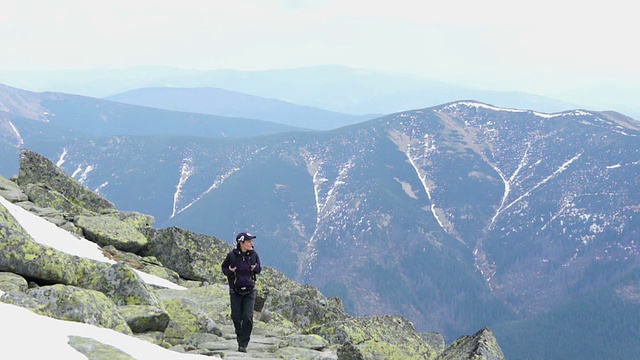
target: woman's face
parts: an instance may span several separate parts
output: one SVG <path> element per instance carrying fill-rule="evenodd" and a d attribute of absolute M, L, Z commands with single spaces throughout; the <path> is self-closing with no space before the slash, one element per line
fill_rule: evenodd
<path fill-rule="evenodd" d="M 253 248 L 253 246 L 252 239 L 248 239 L 243 242 L 240 243 L 240 247 L 243 252 L 254 249 Z"/>

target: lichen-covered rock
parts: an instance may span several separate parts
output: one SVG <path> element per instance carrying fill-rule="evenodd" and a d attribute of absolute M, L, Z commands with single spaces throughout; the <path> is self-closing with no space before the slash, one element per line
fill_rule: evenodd
<path fill-rule="evenodd" d="M 110 345 L 104 344 L 94 339 L 81 337 L 71 335 L 69 338 L 68 344 L 75 349 L 86 356 L 88 359 L 95 360 L 135 360 L 135 358 L 124 352 Z"/>
<path fill-rule="evenodd" d="M 350 318 L 328 323 L 314 327 L 308 331 L 321 336 L 332 344 L 342 345 L 351 342 L 366 359 L 435 359 L 437 352 L 425 342 L 409 321 L 399 316 L 379 316 L 375 315 Z"/>
<path fill-rule="evenodd" d="M 28 184 L 32 184 L 43 183 L 63 195 L 67 199 L 79 206 L 87 210 L 98 213 L 107 212 L 116 208 L 112 203 L 96 194 L 85 187 L 69 176 L 52 162 L 43 156 L 37 153 L 27 149 L 21 149 L 20 154 L 20 164 L 19 173 L 15 181 L 19 186 L 24 187 Z"/>
<path fill-rule="evenodd" d="M 230 322 L 229 291 L 227 285 L 216 284 L 211 285 L 189 288 L 185 290 L 163 289 L 157 289 L 156 292 L 164 304 L 166 301 L 184 298 L 188 298 L 192 303 L 196 307 L 217 323 L 223 323 Z"/>
<path fill-rule="evenodd" d="M 7 292 L 14 291 L 23 292 L 27 291 L 28 287 L 28 283 L 27 283 L 26 279 L 19 275 L 9 272 L 0 272 L 0 290 Z"/>
<path fill-rule="evenodd" d="M 443 352 L 445 348 L 446 343 L 444 337 L 441 333 L 433 332 L 428 332 L 426 333 L 421 333 L 422 339 L 430 346 L 439 354 Z"/>
<path fill-rule="evenodd" d="M 313 334 L 306 335 L 300 334 L 295 334 L 283 337 L 283 345 L 289 347 L 304 348 L 319 351 L 323 350 L 329 346 L 329 342 L 317 335 Z"/>
<path fill-rule="evenodd" d="M 220 267 L 222 262 L 231 248 L 229 244 L 215 237 L 198 234 L 175 227 L 164 229 L 157 229 L 149 228 L 143 231 L 149 240 L 147 247 L 139 253 L 143 256 L 155 256 L 165 266 L 174 270 L 183 278 L 191 280 L 214 282 L 222 283 L 226 280 L 221 272 Z"/>
<path fill-rule="evenodd" d="M 130 225 L 139 230 L 141 230 L 150 227 L 155 223 L 155 219 L 153 216 L 134 211 L 119 211 L 114 214 L 118 219 Z"/>
<path fill-rule="evenodd" d="M 120 251 L 110 244 L 101 249 L 104 255 L 108 258 L 117 262 L 125 262 L 133 268 L 144 272 L 170 281 L 177 284 L 183 282 L 178 273 L 170 269 L 163 266 L 156 258 L 151 256 L 143 257 L 132 253 Z"/>
<path fill-rule="evenodd" d="M 191 300 L 187 298 L 173 298 L 162 301 L 165 309 L 169 314 L 171 319 L 165 331 L 165 341 L 172 345 L 177 345 L 184 339 L 196 333 L 209 333 L 222 336 L 222 332 L 217 325 L 207 314 L 200 310 L 198 306 Z"/>
<path fill-rule="evenodd" d="M 129 252 L 136 252 L 147 245 L 147 238 L 134 227 L 128 223 L 121 221 L 117 218 L 111 215 L 87 216 L 77 216 L 74 222 L 77 227 L 82 228 L 85 238 L 102 246 L 106 246 L 111 245 L 118 249 Z"/>
<path fill-rule="evenodd" d="M 6 178 L 0 175 L 0 195 L 6 199 L 11 202 L 27 201 L 28 199 L 27 195 L 20 189 L 18 185 Z"/>
<path fill-rule="evenodd" d="M 93 213 L 76 204 L 68 199 L 62 194 L 55 190 L 50 188 L 46 184 L 38 183 L 36 184 L 26 184 L 22 188 L 26 195 L 28 196 L 29 200 L 40 207 L 56 209 L 56 210 L 68 213 L 77 214 L 90 214 Z"/>
<path fill-rule="evenodd" d="M 5 207 L 0 204 L 0 252 L 0 271 L 8 271 L 29 278 L 41 280 L 46 283 L 57 283 L 71 285 L 76 285 L 86 276 L 95 272 L 109 265 L 67 254 L 56 250 L 48 246 L 37 243 L 30 236 L 17 222 Z"/>
<path fill-rule="evenodd" d="M 152 331 L 157 332 L 164 332 L 168 325 L 170 318 L 168 313 L 162 309 L 155 307 L 143 305 L 130 305 L 126 306 L 118 306 L 118 310 L 124 318 L 131 329 L 135 333 L 139 333 Z"/>
<path fill-rule="evenodd" d="M 80 285 L 85 288 L 99 291 L 105 294 L 117 305 L 147 305 L 160 308 L 162 307 L 160 299 L 150 286 L 134 271 L 132 267 L 123 262 L 118 262 L 91 275 L 84 278 L 84 281 Z"/>
<path fill-rule="evenodd" d="M 463 336 L 459 338 L 446 348 L 437 358 L 437 360 L 463 360 L 467 359 L 472 360 L 505 360 L 505 357 L 493 333 L 490 329 L 485 327 L 473 335 L 469 336 Z"/>
<path fill-rule="evenodd" d="M 338 348 L 337 353 L 338 360 L 366 360 L 360 350 L 350 342 L 346 342 Z"/>
<path fill-rule="evenodd" d="M 162 345 L 164 342 L 164 332 L 162 331 L 146 331 L 148 332 L 136 333 L 134 332 L 133 336 L 141 340 L 142 340 L 158 345 Z"/>
<path fill-rule="evenodd" d="M 50 286 L 45 286 L 31 289 L 26 292 L 26 296 L 16 292 L 9 292 L 2 296 L 3 302 L 24 307 L 42 315 L 63 320 L 85 323 L 118 331 L 125 334 L 132 334 L 131 330 L 113 302 L 100 292 L 66 285 L 57 284 Z"/>
<path fill-rule="evenodd" d="M 305 285 L 294 292 L 286 292 L 282 291 L 278 288 L 270 288 L 268 295 L 264 303 L 264 308 L 274 314 L 279 314 L 283 317 L 292 322 L 301 328 L 306 329 L 318 325 L 348 317 L 348 315 L 340 308 L 335 307 L 336 302 L 329 301 L 315 288 L 309 285 Z"/>

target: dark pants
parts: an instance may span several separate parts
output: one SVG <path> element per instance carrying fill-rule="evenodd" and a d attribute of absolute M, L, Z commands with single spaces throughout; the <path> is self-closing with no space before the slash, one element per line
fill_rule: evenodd
<path fill-rule="evenodd" d="M 249 342 L 253 326 L 253 314 L 256 296 L 256 290 L 254 289 L 248 293 L 243 295 L 237 293 L 231 288 L 230 293 L 231 316 L 237 337 L 238 346 L 246 348 Z"/>

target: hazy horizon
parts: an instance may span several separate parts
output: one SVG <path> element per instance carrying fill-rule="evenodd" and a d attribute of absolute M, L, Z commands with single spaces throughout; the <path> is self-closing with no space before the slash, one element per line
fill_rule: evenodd
<path fill-rule="evenodd" d="M 0 39 L 6 47 L 0 60 L 0 71 L 48 71 L 68 69 L 118 69 L 142 66 L 163 66 L 201 70 L 272 70 L 327 65 L 340 65 L 354 68 L 406 74 L 478 89 L 527 92 L 577 102 L 640 105 L 636 99 L 640 99 L 640 53 L 635 50 L 633 36 L 640 31 L 631 3 L 614 0 L 605 4 L 593 4 L 562 0 L 518 4 L 504 0 L 444 2 L 432 3 L 413 0 L 400 0 L 390 3 L 378 4 L 357 0 L 247 0 L 232 2 L 194 0 L 154 2 L 147 0 L 133 2 L 118 0 L 108 2 L 63 0 L 54 2 L 35 0 L 8 3 L 0 16 Z"/>

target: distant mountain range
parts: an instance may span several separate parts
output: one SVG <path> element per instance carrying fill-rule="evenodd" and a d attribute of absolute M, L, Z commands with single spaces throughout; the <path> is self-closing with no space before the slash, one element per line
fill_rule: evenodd
<path fill-rule="evenodd" d="M 222 116 L 258 119 L 303 128 L 318 130 L 328 130 L 376 118 L 378 115 L 358 116 L 338 113 L 306 106 L 302 106 L 278 100 L 259 97 L 217 88 L 166 88 L 147 88 L 131 90 L 123 93 L 107 97 L 104 99 L 130 104 L 177 111 L 218 115 Z"/>
<path fill-rule="evenodd" d="M 218 130 L 175 134 L 196 118 L 222 124 L 230 118 L 154 109 L 90 98 L 51 93 L 35 94 L 6 88 L 1 96 L 0 139 L 5 160 L 14 157 L 15 148 L 27 147 L 48 157 L 77 179 L 124 210 L 136 210 L 156 217 L 156 227 L 177 226 L 230 241 L 241 228 L 255 233 L 263 262 L 282 270 L 289 277 L 315 285 L 327 296 L 340 296 L 347 310 L 354 314 L 393 313 L 413 319 L 418 330 L 439 331 L 449 340 L 483 326 L 492 326 L 507 358 L 600 358 L 603 351 L 615 357 L 622 348 L 639 348 L 640 340 L 635 334 L 640 324 L 640 258 L 638 250 L 640 199 L 640 123 L 619 113 L 575 110 L 553 113 L 501 107 L 476 101 L 457 101 L 426 108 L 403 111 L 327 131 L 289 131 L 293 128 L 264 128 L 260 134 L 226 124 L 223 132 L 236 134 L 223 138 Z M 235 125 L 244 126 L 246 119 L 235 119 Z M 129 126 L 145 120 L 145 127 Z M 538 346 L 521 346 L 526 340 Z M 153 126 L 166 116 L 162 126 Z"/>
<path fill-rule="evenodd" d="M 604 110 L 617 110 L 640 119 L 640 106 L 629 102 L 624 98 L 608 107 L 605 101 L 592 105 L 574 102 L 515 91 L 489 91 L 481 89 L 468 88 L 414 76 L 351 68 L 342 66 L 320 66 L 314 67 L 261 71 L 216 70 L 203 71 L 161 67 L 143 67 L 119 69 L 72 70 L 33 72 L 0 72 L 0 83 L 33 91 L 55 91 L 101 98 L 118 95 L 127 91 L 148 88 L 216 88 L 269 99 L 275 99 L 289 103 L 351 115 L 389 114 L 414 109 L 424 108 L 463 99 L 473 99 L 498 106 L 549 112 L 556 112 L 578 108 L 586 108 Z M 178 104 L 165 104 L 164 108 Z"/>

